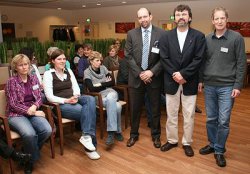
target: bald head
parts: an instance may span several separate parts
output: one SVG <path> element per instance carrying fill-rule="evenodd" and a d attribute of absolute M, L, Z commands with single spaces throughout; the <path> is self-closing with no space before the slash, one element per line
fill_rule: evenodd
<path fill-rule="evenodd" d="M 145 11 L 149 14 L 147 15 L 151 15 L 151 13 L 148 9 L 143 7 L 144 8 L 140 8 L 137 12 L 137 16 L 139 12 L 144 11 L 145 13 Z"/>
<path fill-rule="evenodd" d="M 138 19 L 138 21 L 141 27 L 146 29 L 147 28 L 151 25 L 152 16 L 150 11 L 148 9 L 144 8 L 140 8 L 137 13 Z"/>

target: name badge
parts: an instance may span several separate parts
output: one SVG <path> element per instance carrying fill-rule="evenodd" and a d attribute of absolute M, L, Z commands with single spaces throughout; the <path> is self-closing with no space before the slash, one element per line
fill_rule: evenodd
<path fill-rule="evenodd" d="M 228 53 L 228 48 L 222 47 L 221 48 L 220 52 L 221 50 L 221 52 Z"/>
<path fill-rule="evenodd" d="M 33 86 L 32 89 L 35 90 L 39 89 L 39 85 L 37 84 Z"/>
<path fill-rule="evenodd" d="M 159 54 L 159 48 L 153 47 L 152 48 L 151 52 L 154 53 Z"/>

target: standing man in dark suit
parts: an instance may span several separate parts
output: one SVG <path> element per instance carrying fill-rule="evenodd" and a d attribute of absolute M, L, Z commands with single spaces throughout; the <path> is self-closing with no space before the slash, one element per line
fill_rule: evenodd
<path fill-rule="evenodd" d="M 190 157 L 195 155 L 191 146 L 194 123 L 194 118 L 199 76 L 199 67 L 200 67 L 205 49 L 205 38 L 204 34 L 194 29 L 190 28 L 190 24 L 192 19 L 192 13 L 190 7 L 186 5 L 178 5 L 174 10 L 175 22 L 177 26 L 176 28 L 166 33 L 160 40 L 160 54 L 164 72 L 164 86 L 166 95 L 167 115 L 168 117 L 166 125 L 167 143 L 161 147 L 161 151 L 167 151 L 178 146 L 178 112 L 180 103 L 180 99 L 182 104 L 183 120 L 184 120 L 183 127 L 184 131 L 182 139 L 183 148 L 186 155 Z"/>
<path fill-rule="evenodd" d="M 144 103 L 144 98 L 146 92 L 148 96 L 151 104 L 152 115 L 151 134 L 153 143 L 156 148 L 160 148 L 161 144 L 160 137 L 161 132 L 160 128 L 160 104 L 161 82 L 161 74 L 162 68 L 160 62 L 158 43 L 160 38 L 165 31 L 161 29 L 156 27 L 151 24 L 152 17 L 151 13 L 148 9 L 144 8 L 140 8 L 137 13 L 140 27 L 129 31 L 127 37 L 125 48 L 125 56 L 128 62 L 129 70 L 129 78 L 128 82 L 129 86 L 130 103 L 131 115 L 131 128 L 130 137 L 127 142 L 127 146 L 129 147 L 133 146 L 138 139 L 139 135 L 138 129 L 139 129 L 141 110 Z"/>

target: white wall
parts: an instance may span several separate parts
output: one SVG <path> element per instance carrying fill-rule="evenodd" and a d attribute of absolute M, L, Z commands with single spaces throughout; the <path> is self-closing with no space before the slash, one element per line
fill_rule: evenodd
<path fill-rule="evenodd" d="M 228 9 L 229 13 L 229 21 L 236 22 L 250 22 L 250 13 L 248 13 L 250 5 L 250 0 L 206 0 L 202 1 L 183 1 L 167 3 L 155 3 L 140 5 L 100 8 L 69 11 L 65 10 L 50 10 L 31 8 L 9 7 L 0 6 L 0 10 L 2 14 L 7 14 L 8 18 L 8 22 L 12 22 L 16 24 L 16 37 L 25 37 L 27 31 L 32 31 L 34 36 L 39 38 L 40 41 L 50 40 L 49 25 L 75 25 L 79 26 L 79 35 L 78 39 L 84 39 L 83 29 L 86 18 L 91 18 L 93 25 L 93 32 L 92 36 L 96 38 L 126 38 L 126 34 L 119 34 L 115 33 L 115 22 L 137 22 L 136 15 L 137 10 L 141 7 L 146 7 L 151 10 L 153 17 L 153 22 L 155 25 L 159 25 L 160 21 L 168 20 L 170 15 L 172 15 L 174 8 L 180 3 L 189 5 L 192 9 L 193 15 L 192 27 L 193 27 L 207 34 L 212 31 L 211 18 L 211 10 L 215 7 L 222 6 Z M 245 38 L 246 46 L 246 50 L 250 51 L 250 38 Z"/>
<path fill-rule="evenodd" d="M 7 23 L 15 23 L 16 38 L 17 37 L 24 37 L 26 36 L 26 32 L 32 31 L 33 33 L 33 37 L 38 37 L 40 41 L 44 41 L 49 40 L 50 33 L 49 32 L 49 26 L 52 25 L 67 25 L 65 24 L 71 25 L 72 13 L 71 11 L 50 10 L 46 9 L 33 8 L 13 7 L 4 6 L 0 6 L 0 10 L 2 14 L 4 14 L 8 16 L 8 20 L 4 22 Z"/>

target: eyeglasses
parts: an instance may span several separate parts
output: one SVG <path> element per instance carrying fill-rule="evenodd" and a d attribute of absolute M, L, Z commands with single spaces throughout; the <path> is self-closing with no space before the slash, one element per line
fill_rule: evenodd
<path fill-rule="evenodd" d="M 186 13 L 178 13 L 174 15 L 176 16 L 174 17 L 182 17 L 180 16 L 185 17 L 189 15 Z"/>
<path fill-rule="evenodd" d="M 114 44 L 122 44 L 118 42 L 117 42 Z"/>

